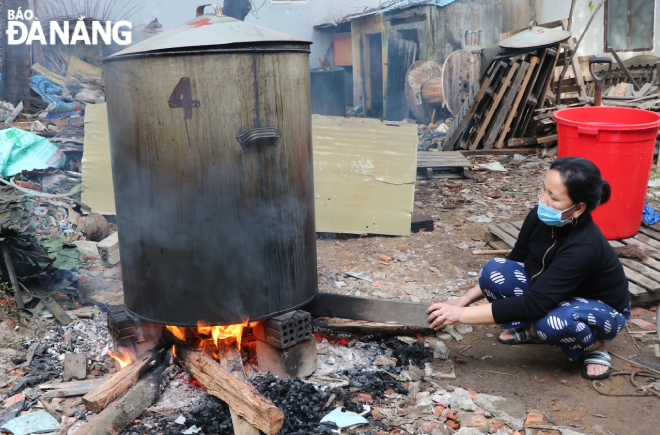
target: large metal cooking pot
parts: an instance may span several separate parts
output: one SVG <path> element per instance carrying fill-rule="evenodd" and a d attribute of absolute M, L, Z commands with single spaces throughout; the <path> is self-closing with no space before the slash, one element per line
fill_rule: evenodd
<path fill-rule="evenodd" d="M 224 16 L 218 4 L 214 13 L 204 14 L 204 6 L 198 7 L 196 19 L 126 49 L 104 60 L 113 174 L 125 303 L 127 308 L 141 318 L 158 323 L 192 327 L 202 320 L 214 325 L 237 324 L 247 319 L 256 320 L 302 306 L 317 295 L 317 285 L 310 100 L 309 42 Z"/>

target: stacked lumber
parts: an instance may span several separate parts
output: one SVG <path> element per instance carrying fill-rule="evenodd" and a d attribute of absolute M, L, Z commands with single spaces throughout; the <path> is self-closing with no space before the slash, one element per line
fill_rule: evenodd
<path fill-rule="evenodd" d="M 612 247 L 616 248 L 631 245 L 641 247 L 650 256 L 645 260 L 626 258 L 620 258 L 625 274 L 629 281 L 629 288 L 632 298 L 632 305 L 639 305 L 660 300 L 660 223 L 652 225 L 647 228 L 641 228 L 637 234 L 630 238 L 609 242 Z M 486 240 L 491 247 L 498 251 L 512 249 L 516 242 L 523 223 L 523 221 L 504 223 L 487 226 Z"/>
<path fill-rule="evenodd" d="M 463 105 L 451 125 L 444 143 L 443 150 L 448 151 L 456 150 L 499 149 L 505 147 L 533 146 L 538 145 L 549 147 L 556 141 L 556 126 L 552 118 L 552 112 L 558 108 L 555 104 L 556 97 L 551 90 L 556 89 L 555 78 L 559 76 L 575 45 L 575 41 L 571 39 L 565 43 L 549 48 L 540 48 L 525 55 L 510 59 L 495 59 L 480 82 L 475 83 Z M 580 62 L 570 62 L 569 77 L 563 80 L 559 92 L 562 104 L 581 105 L 586 104 L 577 100 L 586 96 Z M 540 25 L 547 28 L 567 27 L 568 19 Z M 500 35 L 501 40 L 508 38 L 524 29 Z"/>

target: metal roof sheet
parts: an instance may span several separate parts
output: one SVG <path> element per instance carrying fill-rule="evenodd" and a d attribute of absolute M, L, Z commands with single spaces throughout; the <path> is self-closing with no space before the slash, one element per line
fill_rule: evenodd
<path fill-rule="evenodd" d="M 362 12 L 351 14 L 334 21 L 314 26 L 316 28 L 321 28 L 333 26 L 352 20 L 352 19 L 370 15 L 376 15 L 399 9 L 405 9 L 410 7 L 430 5 L 440 7 L 446 6 L 456 1 L 457 0 L 392 0 L 387 1 L 375 8 L 368 9 Z"/>

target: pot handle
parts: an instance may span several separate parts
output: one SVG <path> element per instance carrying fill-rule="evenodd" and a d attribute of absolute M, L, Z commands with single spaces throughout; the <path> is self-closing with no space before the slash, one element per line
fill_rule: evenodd
<path fill-rule="evenodd" d="M 272 139 L 274 147 L 278 145 L 281 137 L 281 133 L 274 127 L 268 127 L 264 128 L 255 128 L 247 132 L 237 136 L 237 140 L 238 140 L 243 149 L 247 149 L 250 143 L 258 139 L 264 139 L 268 138 Z"/>
<path fill-rule="evenodd" d="M 218 16 L 223 16 L 223 12 L 222 7 L 218 4 L 205 4 L 207 5 L 202 5 L 197 7 L 196 12 L 196 17 L 200 17 L 200 16 L 204 15 L 204 9 L 208 6 L 213 6 L 215 10 L 215 14 Z"/>

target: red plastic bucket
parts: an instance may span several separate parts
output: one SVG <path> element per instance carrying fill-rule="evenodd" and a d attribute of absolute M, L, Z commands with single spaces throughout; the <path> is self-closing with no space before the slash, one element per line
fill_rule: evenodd
<path fill-rule="evenodd" d="M 585 107 L 560 110 L 554 113 L 553 117 L 557 123 L 558 137 L 558 157 L 575 156 L 591 160 L 599 169 L 602 175 L 611 185 L 612 195 L 609 201 L 592 212 L 592 216 L 607 239 L 617 239 L 630 237 L 638 232 L 641 222 L 654 153 L 655 143 L 660 123 L 660 114 L 639 109 L 611 107 Z"/>

